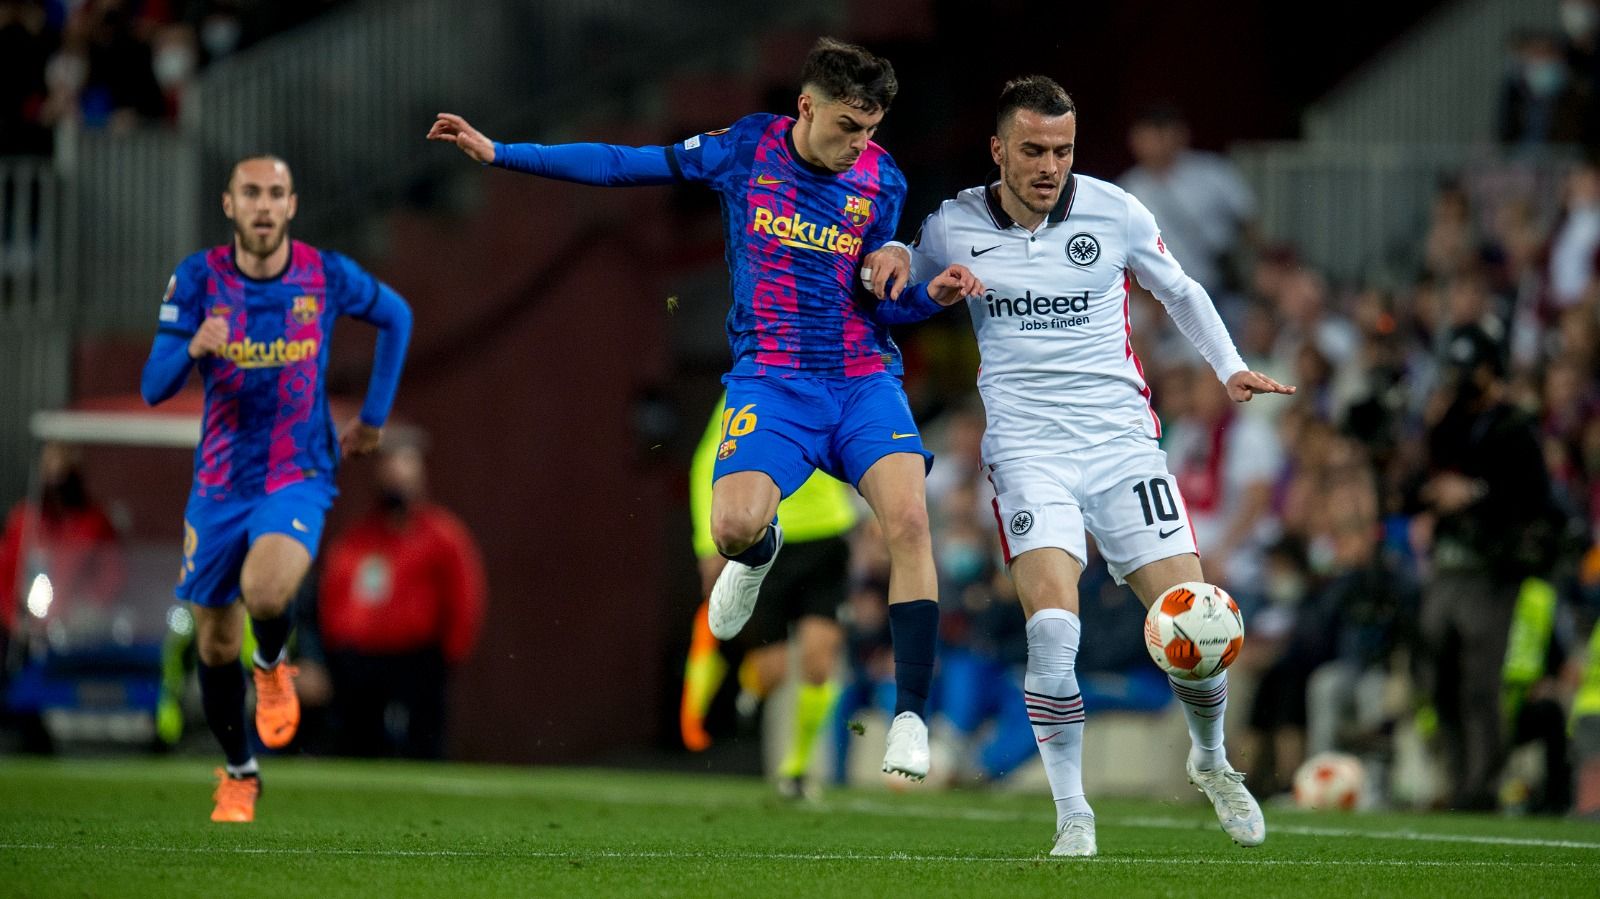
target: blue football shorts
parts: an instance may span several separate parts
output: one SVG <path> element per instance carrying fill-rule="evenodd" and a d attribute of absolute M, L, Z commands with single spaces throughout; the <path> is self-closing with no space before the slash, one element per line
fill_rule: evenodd
<path fill-rule="evenodd" d="M 899 379 L 892 374 L 880 373 L 852 378 L 797 378 L 724 376 L 727 396 L 713 480 L 739 471 L 758 471 L 768 474 L 787 498 L 818 469 L 859 489 L 859 481 L 875 462 L 887 455 L 904 452 L 921 454 L 926 469 L 931 469 L 934 456 L 925 449 Z"/>
<path fill-rule="evenodd" d="M 306 480 L 287 486 L 271 494 L 243 499 L 208 499 L 191 494 L 184 516 L 184 553 L 175 596 L 202 606 L 225 607 L 240 597 L 240 575 L 247 552 L 258 537 L 269 533 L 286 534 L 304 545 L 315 559 L 326 516 L 337 490 L 326 480 Z"/>

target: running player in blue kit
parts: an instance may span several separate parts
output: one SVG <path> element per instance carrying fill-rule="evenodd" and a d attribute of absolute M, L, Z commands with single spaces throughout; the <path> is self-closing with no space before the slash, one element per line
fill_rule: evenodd
<path fill-rule="evenodd" d="M 411 310 L 400 296 L 345 257 L 287 238 L 297 201 L 289 168 L 275 156 L 252 156 L 235 163 L 221 201 L 236 234 L 230 243 L 196 253 L 181 261 L 161 303 L 157 335 L 140 384 L 145 400 L 154 406 L 180 391 L 192 368 L 199 368 L 206 390 L 202 434 L 195 456 L 195 476 L 184 517 L 184 556 L 175 594 L 192 604 L 197 626 L 200 686 L 206 717 L 228 760 L 220 775 L 212 821 L 251 822 L 261 781 L 244 726 L 245 685 L 240 660 L 246 611 L 258 645 L 253 661 L 258 736 L 269 749 L 289 744 L 299 724 L 299 706 L 285 653 L 290 627 L 288 605 L 315 556 L 325 515 L 335 495 L 334 477 L 341 455 L 361 455 L 376 449 L 397 388 L 411 327 Z M 379 329 L 372 377 L 360 415 L 336 436 L 324 390 L 333 321 L 343 314 L 368 322 Z"/>
<path fill-rule="evenodd" d="M 486 137 L 457 115 L 440 113 L 427 138 L 453 143 L 475 162 L 593 186 L 658 185 L 684 181 L 706 184 L 721 195 L 733 302 L 726 325 L 735 365 L 724 379 L 728 402 L 715 469 L 710 528 L 719 552 L 730 560 L 713 587 L 708 615 L 714 636 L 726 640 L 739 632 L 753 611 L 761 584 L 783 542 L 774 517 L 780 499 L 792 493 L 818 468 L 856 487 L 881 522 L 891 556 L 890 615 L 895 647 L 897 699 L 882 769 L 920 780 L 928 773 L 925 713 L 937 641 L 936 581 L 923 484 L 932 457 L 923 447 L 899 380 L 902 359 L 887 330 L 857 308 L 856 295 L 860 258 L 893 239 L 904 200 L 905 180 L 889 155 L 871 139 L 898 90 L 891 64 L 859 47 L 823 38 L 803 63 L 797 118 L 758 113 L 671 146 L 501 144 Z M 971 274 L 953 265 L 919 287 L 923 293 L 952 298 L 971 293 Z"/>

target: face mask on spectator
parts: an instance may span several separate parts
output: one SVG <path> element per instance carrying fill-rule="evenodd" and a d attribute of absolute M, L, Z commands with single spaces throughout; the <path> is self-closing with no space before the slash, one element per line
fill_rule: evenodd
<path fill-rule="evenodd" d="M 242 26 L 238 19 L 227 16 L 214 16 L 205 21 L 201 29 L 201 41 L 209 56 L 214 59 L 228 55 L 237 48 L 241 36 Z"/>
<path fill-rule="evenodd" d="M 1335 567 L 1337 555 L 1334 539 L 1327 535 L 1318 535 L 1309 542 L 1307 549 L 1307 556 L 1308 564 L 1312 572 L 1323 575 L 1331 573 Z"/>
<path fill-rule="evenodd" d="M 982 573 L 984 561 L 982 552 L 976 547 L 966 543 L 952 542 L 943 548 L 940 561 L 944 572 L 949 579 L 957 583 L 966 583 L 976 580 Z"/>
<path fill-rule="evenodd" d="M 1300 603 L 1305 591 L 1305 584 L 1301 577 L 1291 574 L 1270 574 L 1266 580 L 1266 594 L 1269 601 L 1275 605 L 1290 606 Z"/>
<path fill-rule="evenodd" d="M 1578 40 L 1584 39 L 1592 35 L 1600 23 L 1600 12 L 1593 4 L 1585 2 L 1565 2 L 1560 5 L 1560 19 L 1564 31 L 1571 39 Z"/>
<path fill-rule="evenodd" d="M 70 94 L 80 91 L 86 82 L 88 71 L 88 60 L 80 53 L 65 51 L 54 55 L 47 64 L 46 75 L 47 82 L 53 91 Z"/>
<path fill-rule="evenodd" d="M 1548 97 L 1558 92 L 1565 84 L 1565 71 L 1561 62 L 1553 60 L 1537 60 L 1524 64 L 1524 79 L 1530 91 L 1539 97 Z"/>
<path fill-rule="evenodd" d="M 155 54 L 152 65 L 156 80 L 164 90 L 179 86 L 188 80 L 195 70 L 196 62 L 194 50 L 188 46 L 176 45 L 163 48 Z"/>

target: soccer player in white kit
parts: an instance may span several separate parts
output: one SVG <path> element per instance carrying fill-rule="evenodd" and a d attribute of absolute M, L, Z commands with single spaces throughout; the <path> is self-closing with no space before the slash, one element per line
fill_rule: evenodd
<path fill-rule="evenodd" d="M 1093 534 L 1114 578 L 1130 585 L 1147 607 L 1178 583 L 1204 580 L 1193 530 L 1157 439 L 1162 432 L 1139 361 L 1132 349 L 1128 304 L 1133 277 L 1153 293 L 1212 368 L 1233 401 L 1246 402 L 1255 394 L 1295 392 L 1245 366 L 1205 290 L 1167 252 L 1152 216 L 1139 201 L 1111 183 L 1071 173 L 1077 120 L 1071 99 L 1054 80 L 1037 75 L 1008 82 L 1001 95 L 991 150 L 1001 180 L 963 191 L 926 218 L 913 245 L 890 244 L 865 259 L 862 276 L 880 299 L 876 317 L 890 323 L 924 319 L 942 306 L 916 285 L 953 263 L 969 266 L 984 292 L 967 300 L 982 359 L 978 385 L 988 416 L 983 452 L 1005 556 L 1028 622 L 1025 699 L 1056 803 L 1057 829 L 1052 855 L 1096 855 L 1093 810 L 1084 798 L 1081 769 L 1084 710 L 1074 668 L 1080 637 L 1078 582 L 1086 556 L 1085 530 Z M 1261 845 L 1266 835 L 1261 809 L 1227 759 L 1222 738 L 1228 673 L 1203 680 L 1171 680 L 1184 709 L 1192 743 L 1186 764 L 1187 776 L 1211 801 L 1226 833 L 1242 846 Z"/>

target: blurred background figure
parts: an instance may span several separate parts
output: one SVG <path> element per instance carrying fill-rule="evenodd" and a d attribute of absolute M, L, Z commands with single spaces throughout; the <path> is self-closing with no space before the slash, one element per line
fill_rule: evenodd
<path fill-rule="evenodd" d="M 1504 351 L 1484 330 L 1469 323 L 1452 329 L 1445 346 L 1446 376 L 1430 410 L 1426 475 L 1418 494 L 1424 509 L 1413 524 L 1417 539 L 1429 552 L 1432 576 L 1422 595 L 1421 627 L 1426 653 L 1424 676 L 1430 688 L 1451 773 L 1450 808 L 1490 811 L 1498 806 L 1498 779 L 1507 747 L 1501 707 L 1502 670 L 1519 590 L 1525 578 L 1547 569 L 1559 534 L 1554 522 L 1550 483 L 1533 423 L 1506 400 Z"/>
<path fill-rule="evenodd" d="M 51 742 L 37 715 L 10 716 L 5 703 L 11 666 L 8 662 L 10 646 L 30 620 L 49 619 L 73 628 L 107 616 L 127 577 L 126 566 L 118 545 L 119 533 L 102 507 L 88 494 L 75 448 L 51 441 L 41 448 L 38 466 L 39 484 L 37 497 L 20 501 L 9 510 L 0 539 L 0 725 L 15 732 L 24 751 L 49 751 Z"/>
<path fill-rule="evenodd" d="M 471 533 L 453 513 L 427 499 L 424 442 L 419 433 L 390 435 L 376 462 L 377 494 L 368 513 L 336 536 L 329 546 L 316 600 L 318 629 L 331 693 L 328 726 L 332 748 L 343 754 L 427 759 L 445 756 L 449 689 L 452 673 L 471 657 L 485 615 L 486 585 L 481 555 Z"/>
<path fill-rule="evenodd" d="M 1584 78 L 1577 78 L 1569 68 L 1561 36 L 1550 32 L 1528 31 L 1513 36 L 1509 42 L 1509 61 L 1502 83 L 1497 118 L 1498 137 L 1506 147 L 1524 151 L 1536 150 L 1552 144 L 1576 143 L 1592 137 L 1595 127 L 1592 120 L 1596 111 L 1591 85 Z"/>
<path fill-rule="evenodd" d="M 1240 252 L 1251 248 L 1254 241 L 1255 196 L 1235 165 L 1222 155 L 1191 149 L 1189 126 L 1178 109 L 1166 105 L 1150 107 L 1135 120 L 1127 141 L 1136 164 L 1119 178 L 1117 183 L 1142 202 L 1160 224 L 1164 241 L 1185 272 L 1205 287 L 1226 315 L 1238 291 L 1237 267 L 1241 265 Z"/>

